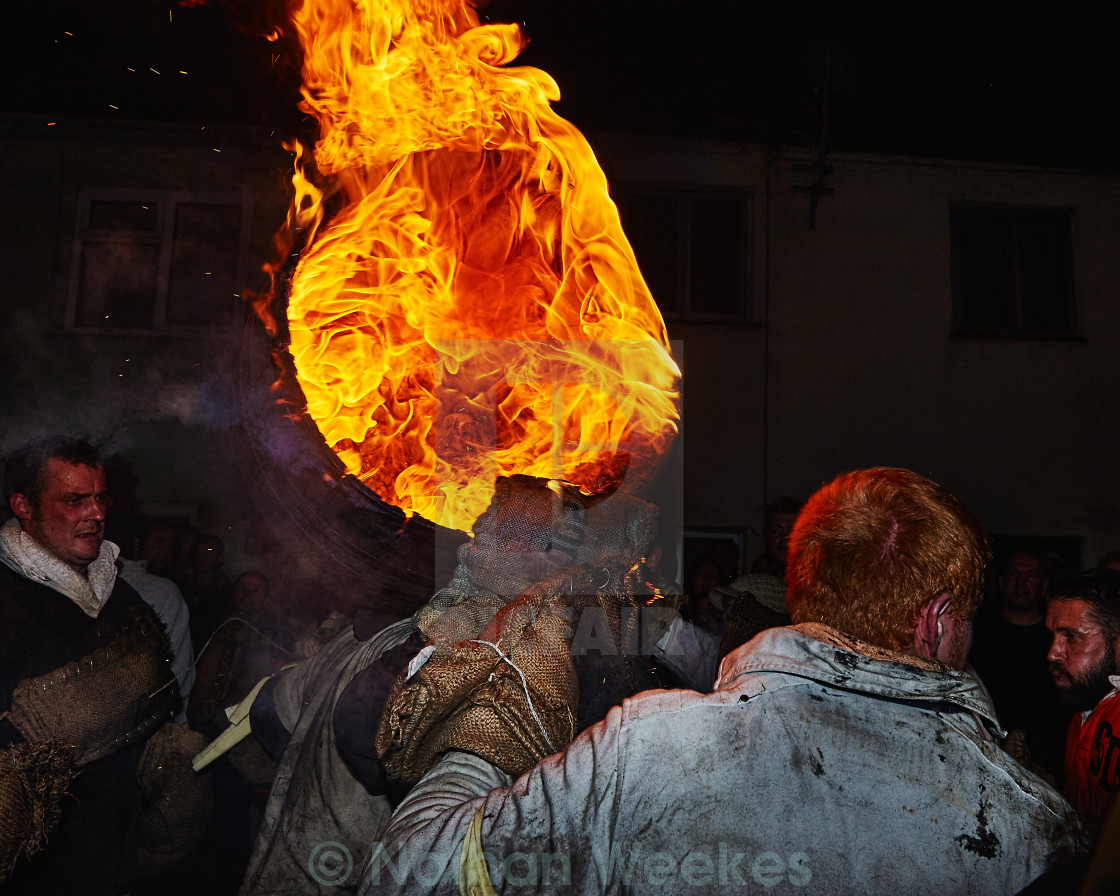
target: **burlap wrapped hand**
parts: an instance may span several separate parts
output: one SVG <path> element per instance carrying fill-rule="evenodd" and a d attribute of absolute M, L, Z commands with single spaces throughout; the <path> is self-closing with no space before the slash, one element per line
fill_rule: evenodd
<path fill-rule="evenodd" d="M 542 758 L 565 747 L 575 735 L 578 692 L 575 673 L 568 656 L 569 627 L 562 605 L 549 606 L 547 596 L 530 592 L 503 608 L 478 639 L 434 648 L 422 666 L 410 676 L 406 669 L 390 692 L 377 736 L 377 749 L 390 781 L 412 785 L 448 750 L 464 750 L 482 756 L 512 775 L 520 775 Z"/>
<path fill-rule="evenodd" d="M 601 684 L 609 699 L 594 694 L 599 705 L 614 705 L 641 687 L 632 667 L 646 665 L 643 656 L 625 656 L 625 645 L 638 643 L 637 637 L 621 630 L 622 625 L 640 626 L 640 613 L 623 614 L 621 609 L 642 607 L 665 601 L 653 576 L 645 566 L 625 557 L 565 570 L 534 586 L 502 609 L 479 637 L 451 646 L 434 646 L 423 665 L 411 674 L 405 669 L 389 695 L 376 739 L 378 752 L 390 781 L 412 785 L 448 750 L 461 750 L 477 754 L 517 777 L 545 757 L 566 747 L 581 727 L 581 699 L 576 664 L 572 655 L 572 634 L 581 614 L 591 608 L 609 625 L 611 639 L 617 647 L 617 672 Z"/>
<path fill-rule="evenodd" d="M 164 627 L 146 604 L 136 609 L 129 623 L 109 645 L 49 673 L 20 682 L 13 690 L 8 718 L 28 743 L 54 742 L 72 745 L 74 766 L 79 769 L 145 738 L 168 718 L 178 697 L 178 687 L 170 666 L 170 652 Z"/>
<path fill-rule="evenodd" d="M 138 765 L 137 776 L 146 805 L 137 823 L 137 874 L 144 876 L 154 875 L 188 855 L 200 842 L 210 818 L 212 803 L 210 779 L 197 775 L 190 766 L 192 757 L 206 747 L 208 740 L 204 735 L 180 724 L 167 723 L 148 740 Z"/>
<path fill-rule="evenodd" d="M 43 839 L 58 823 L 61 811 L 61 802 L 74 775 L 72 748 L 49 742 L 36 744 L 14 744 L 0 749 L 0 884 L 7 879 L 20 856 L 30 857 L 39 847 Z"/>

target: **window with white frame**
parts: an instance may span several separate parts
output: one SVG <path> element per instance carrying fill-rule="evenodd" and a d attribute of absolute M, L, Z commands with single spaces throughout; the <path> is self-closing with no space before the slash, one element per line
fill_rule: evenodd
<path fill-rule="evenodd" d="M 67 316 L 68 325 L 75 328 L 139 330 L 190 330 L 226 326 L 234 321 L 245 276 L 244 251 L 248 220 L 247 206 L 240 193 L 212 193 L 190 194 L 165 191 L 128 191 L 88 190 L 81 193 Z"/>
<path fill-rule="evenodd" d="M 641 271 L 664 317 L 668 320 L 743 322 L 751 320 L 751 196 L 749 191 L 736 191 L 625 186 L 619 204 L 624 230 L 634 249 Z"/>

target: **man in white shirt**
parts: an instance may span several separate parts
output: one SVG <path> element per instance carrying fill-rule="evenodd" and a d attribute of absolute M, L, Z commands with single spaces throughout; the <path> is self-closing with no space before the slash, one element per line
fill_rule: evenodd
<path fill-rule="evenodd" d="M 147 556 L 149 544 L 164 544 L 169 533 L 174 538 L 174 529 L 166 522 L 156 519 L 145 519 L 130 527 L 121 537 L 121 555 L 118 561 L 121 577 L 132 586 L 155 611 L 167 630 L 172 656 L 172 668 L 179 685 L 182 706 L 175 719 L 180 722 L 186 721 L 186 708 L 195 678 L 194 652 L 190 631 L 189 609 L 177 585 L 170 579 L 149 573 Z"/>

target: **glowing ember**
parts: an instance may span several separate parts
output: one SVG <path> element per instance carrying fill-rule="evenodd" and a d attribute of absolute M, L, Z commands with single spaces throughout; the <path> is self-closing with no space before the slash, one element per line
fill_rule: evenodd
<path fill-rule="evenodd" d="M 547 73 L 531 68 L 500 68 L 518 55 L 525 42 L 516 25 L 480 25 L 472 7 L 454 0 L 307 0 L 293 16 L 304 50 L 304 108 L 320 122 L 314 155 L 321 181 L 306 175 L 297 160 L 296 195 L 287 228 L 308 237 L 288 293 L 290 349 L 311 418 L 348 467 L 384 500 L 445 526 L 466 530 L 488 504 L 496 475 L 518 473 L 570 480 L 590 492 L 636 488 L 649 478 L 676 432 L 679 371 L 669 355 L 665 329 L 624 235 L 603 174 L 582 134 L 550 110 L 559 90 Z"/>

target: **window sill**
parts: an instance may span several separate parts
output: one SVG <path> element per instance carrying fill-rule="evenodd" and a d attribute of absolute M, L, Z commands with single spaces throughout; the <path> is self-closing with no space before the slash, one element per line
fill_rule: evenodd
<path fill-rule="evenodd" d="M 982 340 L 1004 342 L 1050 342 L 1084 344 L 1088 343 L 1088 338 L 1079 334 L 1056 334 L 1001 331 L 953 330 L 948 335 L 950 340 L 966 340 L 977 341 Z"/>

